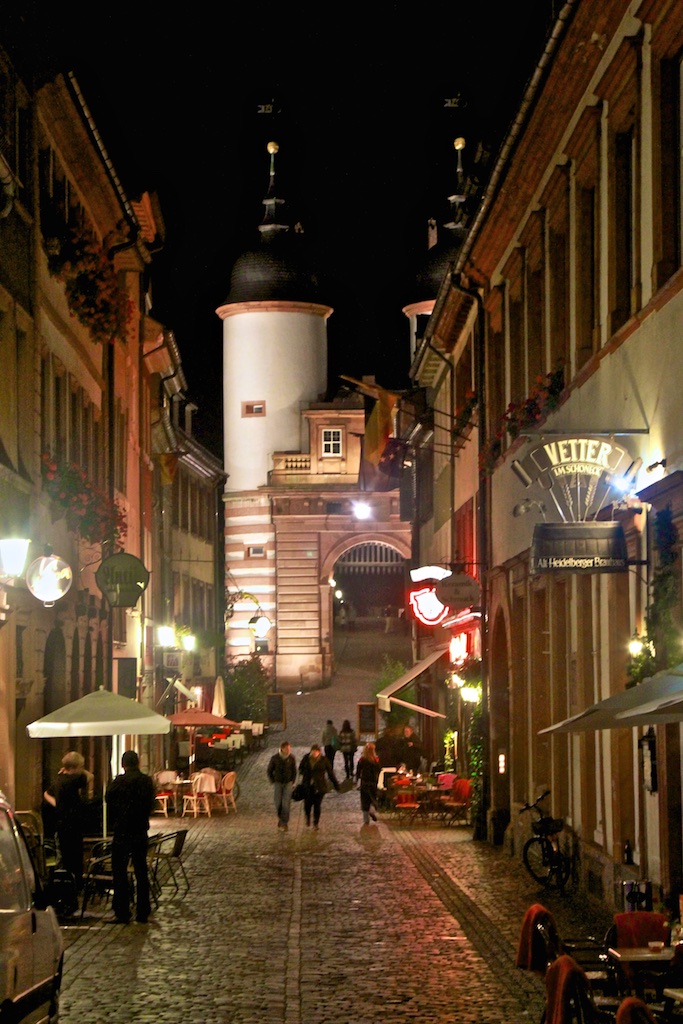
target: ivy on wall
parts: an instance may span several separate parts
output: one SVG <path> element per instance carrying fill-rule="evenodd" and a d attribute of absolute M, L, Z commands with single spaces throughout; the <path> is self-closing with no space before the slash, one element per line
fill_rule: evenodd
<path fill-rule="evenodd" d="M 680 631 L 674 620 L 674 610 L 679 602 L 679 570 L 677 564 L 679 557 L 679 539 L 671 508 L 669 506 L 655 513 L 653 531 L 653 543 L 656 566 L 652 575 L 650 602 L 645 618 L 646 631 L 644 635 L 636 637 L 643 644 L 640 653 L 632 656 L 628 668 L 627 688 L 633 687 L 650 676 L 677 663 L 681 658 L 681 648 Z"/>

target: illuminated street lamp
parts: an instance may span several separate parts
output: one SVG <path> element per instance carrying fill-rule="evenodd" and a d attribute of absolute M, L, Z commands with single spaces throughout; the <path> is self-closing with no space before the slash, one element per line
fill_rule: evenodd
<path fill-rule="evenodd" d="M 9 578 L 16 578 L 23 575 L 30 541 L 27 539 L 8 538 L 0 540 L 0 575 Z"/>
<path fill-rule="evenodd" d="M 249 621 L 249 627 L 253 635 L 258 639 L 265 639 L 271 627 L 271 623 L 267 616 L 261 612 L 254 615 Z"/>
<path fill-rule="evenodd" d="M 175 647 L 175 629 L 171 626 L 159 626 L 157 630 L 157 635 L 159 646 L 171 648 Z"/>

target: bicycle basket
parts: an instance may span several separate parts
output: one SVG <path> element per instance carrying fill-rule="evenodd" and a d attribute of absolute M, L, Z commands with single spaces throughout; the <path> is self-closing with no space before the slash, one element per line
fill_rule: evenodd
<path fill-rule="evenodd" d="M 556 819 L 549 816 L 544 816 L 539 820 L 532 823 L 532 830 L 537 835 L 550 835 L 562 831 L 564 824 L 564 819 Z"/>

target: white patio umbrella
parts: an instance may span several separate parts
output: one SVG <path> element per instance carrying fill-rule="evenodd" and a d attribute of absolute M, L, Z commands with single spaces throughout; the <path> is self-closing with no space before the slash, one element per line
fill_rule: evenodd
<path fill-rule="evenodd" d="M 212 713 L 217 716 L 222 717 L 226 716 L 226 706 L 224 684 L 223 676 L 218 675 L 215 682 L 212 709 Z"/>
<path fill-rule="evenodd" d="M 29 737 L 46 739 L 55 738 L 127 735 L 137 736 L 169 733 L 171 726 L 170 720 L 134 700 L 101 688 L 65 705 L 26 726 Z M 103 833 L 106 837 L 106 781 L 103 787 Z"/>

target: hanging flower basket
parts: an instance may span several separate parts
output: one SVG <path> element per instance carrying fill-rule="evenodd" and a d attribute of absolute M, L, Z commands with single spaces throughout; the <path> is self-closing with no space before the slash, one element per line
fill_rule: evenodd
<path fill-rule="evenodd" d="M 518 403 L 511 403 L 500 420 L 493 440 L 480 452 L 480 469 L 487 474 L 492 473 L 496 463 L 503 451 L 503 441 L 506 434 L 514 441 L 522 432 L 534 426 L 546 417 L 549 412 L 557 407 L 564 387 L 564 369 L 561 365 L 558 369 L 538 378 L 535 387 L 527 398 Z"/>
<path fill-rule="evenodd" d="M 132 304 L 126 293 L 120 286 L 116 269 L 106 250 L 93 233 L 82 223 L 67 227 L 62 238 L 51 237 L 45 241 L 49 258 L 48 266 L 52 275 L 65 284 L 65 292 L 70 311 L 90 332 L 94 341 L 98 343 L 110 343 L 114 337 L 124 335 L 132 316 L 133 309 Z"/>
<path fill-rule="evenodd" d="M 109 498 L 106 493 L 93 485 L 80 467 L 57 460 L 48 453 L 42 453 L 41 460 L 43 487 L 55 506 L 61 509 L 66 518 L 68 527 L 90 543 L 102 543 L 109 542 L 120 546 L 128 530 L 125 513 L 117 502 Z"/>

